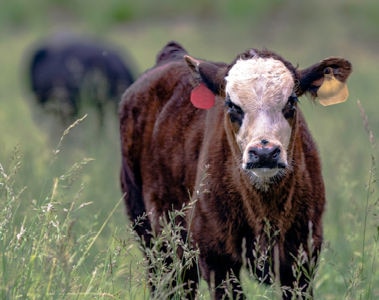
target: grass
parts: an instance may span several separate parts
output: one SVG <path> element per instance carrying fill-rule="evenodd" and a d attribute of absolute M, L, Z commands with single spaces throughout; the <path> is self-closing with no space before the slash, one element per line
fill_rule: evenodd
<path fill-rule="evenodd" d="M 379 125 L 377 97 L 379 93 L 377 67 L 374 62 L 378 61 L 376 32 L 378 5 L 375 1 L 318 1 L 302 5 L 300 1 L 266 1 L 263 8 L 258 4 L 249 5 L 247 1 L 223 2 L 219 5 L 206 1 L 194 8 L 175 1 L 171 11 L 164 8 L 173 3 L 167 0 L 159 9 L 146 0 L 128 4 L 124 1 L 109 1 L 109 7 L 100 2 L 89 11 L 87 1 L 56 1 L 38 0 L 40 10 L 32 9 L 29 1 L 15 0 L 3 5 L 0 14 L 0 38 L 5 46 L 0 48 L 0 251 L 1 261 L 0 282 L 2 299 L 94 299 L 150 299 L 147 266 L 126 218 L 118 182 L 119 157 L 118 127 L 116 118 L 110 116 L 103 131 L 99 132 L 93 124 L 95 120 L 91 111 L 86 111 L 87 117 L 70 129 L 61 142 L 63 128 L 54 128 L 54 120 L 39 114 L 32 102 L 23 80 L 25 54 L 32 43 L 59 26 L 84 33 L 96 33 L 119 46 L 132 57 L 139 73 L 152 65 L 156 54 L 167 40 L 175 39 L 181 42 L 194 56 L 230 62 L 236 53 L 250 47 L 266 47 L 276 50 L 291 61 L 304 67 L 330 55 L 344 56 L 353 62 L 353 74 L 349 80 L 350 98 L 345 104 L 325 108 L 301 98 L 301 107 L 318 144 L 322 160 L 328 200 L 324 220 L 325 243 L 314 284 L 316 299 L 375 299 L 379 297 L 378 247 L 379 231 L 379 188 L 377 178 L 378 147 L 377 141 Z M 243 272 L 241 282 L 250 299 L 273 299 L 277 294 L 275 288 L 269 289 L 252 280 L 250 272 Z M 199 299 L 210 299 L 206 284 L 201 282 Z M 132 5 L 130 16 L 126 9 L 117 9 L 118 5 Z M 58 23 L 46 19 L 46 15 L 54 16 Z"/>
<path fill-rule="evenodd" d="M 155 246 L 147 252 L 148 258 L 158 270 L 153 276 L 147 277 L 148 264 L 141 256 L 132 231 L 132 227 L 123 226 L 126 235 L 114 228 L 113 234 L 105 238 L 102 234 L 119 207 L 121 200 L 109 207 L 103 217 L 95 217 L 88 211 L 93 202 L 83 202 L 86 188 L 84 172 L 94 161 L 89 158 L 83 158 L 53 178 L 38 199 L 27 200 L 26 191 L 27 187 L 18 186 L 20 172 L 25 161 L 19 149 L 15 149 L 6 167 L 0 164 L 0 193 L 3 204 L 0 211 L 0 220 L 1 277 L 2 285 L 0 294 L 2 299 L 63 299 L 85 299 L 89 298 L 106 299 L 165 299 L 170 296 L 179 299 L 186 293 L 180 284 L 173 286 L 173 281 L 179 282 L 182 263 L 176 256 L 179 245 L 185 250 L 187 262 L 196 261 L 198 253 L 180 243 L 180 228 L 173 222 L 180 212 L 173 213 L 168 222 L 163 224 L 164 229 L 161 235 L 155 237 Z M 348 238 L 352 252 L 336 254 L 340 248 L 333 248 L 328 242 L 322 255 L 315 283 L 316 298 L 325 299 L 334 299 L 343 295 L 343 299 L 375 299 L 378 293 L 377 286 L 379 227 L 378 216 L 379 202 L 376 178 L 376 159 L 373 153 L 365 192 L 360 199 L 361 215 L 349 216 L 353 226 L 361 224 Z M 243 273 L 242 284 L 250 297 L 265 299 L 277 298 L 278 292 L 277 287 L 268 288 L 251 281 L 255 279 L 254 270 Z M 80 121 L 65 131 L 57 146 L 51 153 L 50 168 L 58 161 L 65 139 L 76 126 L 80 126 Z M 359 106 L 365 128 L 374 151 L 374 135 L 370 128 L 363 106 Z M 199 299 L 209 299 L 204 284 L 200 289 Z M 153 296 L 149 296 L 148 287 L 152 283 L 158 287 Z M 164 262 L 168 259 L 173 260 L 173 265 L 167 266 Z M 346 255 L 348 264 L 339 260 Z M 160 252 L 163 245 L 166 251 Z M 336 291 L 338 285 L 344 286 Z M 87 219 L 82 221 L 84 215 Z"/>
<path fill-rule="evenodd" d="M 35 299 L 61 299 L 69 296 L 80 295 L 101 295 L 103 290 L 109 281 L 105 277 L 108 263 L 96 257 L 92 250 L 99 237 L 121 200 L 111 208 L 106 218 L 100 220 L 92 219 L 93 225 L 86 224 L 86 231 L 81 228 L 84 224 L 76 225 L 81 214 L 92 202 L 82 202 L 83 182 L 75 184 L 78 179 L 82 177 L 81 173 L 92 160 L 85 158 L 75 163 L 65 172 L 54 177 L 40 198 L 28 201 L 24 188 L 18 190 L 16 182 L 23 163 L 20 152 L 16 150 L 7 168 L 0 164 L 1 199 L 4 206 L 1 210 L 1 218 L 2 222 L 0 231 L 2 271 L 2 284 L 1 295 L 2 299 L 30 298 Z M 88 265 L 84 266 L 87 259 L 94 261 L 101 260 L 93 268 L 88 270 Z M 60 149 L 56 148 L 49 167 L 53 166 Z M 104 287 L 98 287 L 100 279 L 106 280 Z M 85 274 L 86 280 L 77 280 Z"/>

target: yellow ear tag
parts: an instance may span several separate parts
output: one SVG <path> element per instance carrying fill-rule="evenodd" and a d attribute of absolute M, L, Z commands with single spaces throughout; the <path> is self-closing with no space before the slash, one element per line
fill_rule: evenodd
<path fill-rule="evenodd" d="M 317 92 L 318 101 L 324 106 L 332 105 L 344 102 L 347 100 L 349 94 L 347 84 L 338 80 L 334 76 L 332 68 L 328 67 L 325 71 L 324 76 L 324 80 Z"/>

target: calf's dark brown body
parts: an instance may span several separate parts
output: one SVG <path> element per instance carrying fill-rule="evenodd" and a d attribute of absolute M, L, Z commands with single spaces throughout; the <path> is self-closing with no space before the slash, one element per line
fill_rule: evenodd
<path fill-rule="evenodd" d="M 189 236 L 192 246 L 200 249 L 200 272 L 210 286 L 215 286 L 213 292 L 214 298 L 219 299 L 226 295 L 236 298 L 243 294 L 240 285 L 232 280 L 232 294 L 226 293 L 221 284 L 233 274 L 238 278 L 242 265 L 252 266 L 255 274 L 262 282 L 273 283 L 275 276 L 280 280 L 280 286 L 294 288 L 298 284 L 304 298 L 312 294 L 308 288 L 312 275 L 312 265 L 316 260 L 322 244 L 322 215 L 325 204 L 325 194 L 318 152 L 301 112 L 297 109 L 295 116 L 289 120 L 292 130 L 287 154 L 291 165 L 283 176 L 272 181 L 266 189 L 257 188 L 241 167 L 241 152 L 235 140 L 236 126 L 231 121 L 225 106 L 224 77 L 231 65 L 217 63 L 208 68 L 205 62 L 198 67 L 189 65 L 184 58 L 186 51 L 177 43 L 170 43 L 159 53 L 156 66 L 144 73 L 125 93 L 120 106 L 120 125 L 122 156 L 121 185 L 129 216 L 133 222 L 146 212 L 148 216 L 135 229 L 147 245 L 152 244 L 150 232 L 160 232 L 159 219 L 172 209 L 180 209 L 191 200 L 196 200 L 191 211 L 191 219 L 181 220 L 187 230 L 182 237 Z M 244 56 L 254 55 L 271 56 L 283 61 L 290 70 L 297 81 L 296 92 L 298 96 L 307 92 L 315 96 L 322 81 L 324 68 L 331 66 L 341 81 L 345 81 L 351 70 L 350 62 L 334 59 L 325 60 L 305 70 L 298 70 L 280 57 L 270 52 L 254 50 L 245 52 Z M 189 100 L 191 92 L 200 81 L 216 94 L 216 105 L 208 110 L 202 110 L 194 107 Z M 184 279 L 193 290 L 188 296 L 193 298 L 196 288 L 197 274 L 195 268 L 184 273 Z M 304 270 L 296 281 L 292 267 L 300 254 L 304 259 L 298 269 Z M 284 289 L 283 298 L 291 299 L 291 293 Z"/>

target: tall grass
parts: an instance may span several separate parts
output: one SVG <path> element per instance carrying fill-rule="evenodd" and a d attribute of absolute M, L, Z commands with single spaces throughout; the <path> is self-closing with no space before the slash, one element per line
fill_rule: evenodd
<path fill-rule="evenodd" d="M 326 239 L 321 257 L 320 270 L 316 277 L 316 298 L 329 299 L 376 299 L 379 294 L 378 286 L 379 282 L 378 248 L 379 234 L 379 190 L 376 165 L 378 150 L 374 135 L 369 125 L 368 117 L 362 104 L 358 100 L 358 106 L 363 123 L 363 127 L 367 134 L 366 144 L 368 155 L 362 158 L 362 161 L 369 160 L 369 167 L 366 171 L 366 176 L 359 179 L 353 176 L 351 167 L 341 166 L 340 178 L 334 178 L 335 189 L 339 192 L 338 198 L 329 199 L 332 208 L 337 211 L 332 213 L 334 217 L 341 220 L 334 223 L 336 234 L 332 236 L 332 240 Z"/>
<path fill-rule="evenodd" d="M 89 158 L 85 158 L 75 163 L 62 174 L 58 174 L 51 180 L 46 193 L 42 193 L 38 199 L 28 199 L 24 193 L 27 187 L 17 187 L 17 176 L 24 163 L 20 152 L 17 148 L 7 166 L 0 164 L 0 196 L 1 200 L 0 217 L 1 289 L 0 293 L 1 299 L 55 299 L 92 297 L 103 298 L 114 298 L 119 291 L 112 285 L 112 274 L 111 270 L 114 258 L 111 254 L 112 248 L 104 249 L 102 255 L 98 255 L 98 251 L 94 250 L 97 239 L 120 204 L 121 200 L 107 212 L 106 218 L 102 220 L 99 226 L 88 227 L 83 230 L 75 230 L 84 212 L 92 203 L 83 201 L 83 191 L 85 187 L 82 182 L 83 171 L 93 160 Z M 56 161 L 63 139 L 77 123 L 65 130 L 57 148 L 53 151 L 50 168 Z M 110 245 L 116 245 L 110 238 Z M 94 219 L 93 224 L 100 223 Z M 85 262 L 90 259 L 91 265 Z"/>
<path fill-rule="evenodd" d="M 363 196 L 362 203 L 364 207 L 363 212 L 361 234 L 361 249 L 357 251 L 358 257 L 350 275 L 345 295 L 346 299 L 374 299 L 378 296 L 378 292 L 377 288 L 378 284 L 377 280 L 378 266 L 378 260 L 379 224 L 379 196 L 377 188 L 377 180 L 376 157 L 378 149 L 375 140 L 374 134 L 370 127 L 367 115 L 360 101 L 357 102 L 360 111 L 364 129 L 368 136 L 369 143 L 371 147 L 371 162 L 366 185 L 366 192 Z"/>
<path fill-rule="evenodd" d="M 188 292 L 180 282 L 180 276 L 186 263 L 197 263 L 198 250 L 189 248 L 181 239 L 181 226 L 175 222 L 178 216 L 182 216 L 187 208 L 170 214 L 168 220 L 162 223 L 162 233 L 154 237 L 154 247 L 150 249 L 145 248 L 146 258 L 140 256 L 138 243 L 132 232 L 134 224 L 125 229 L 129 232 L 126 238 L 120 238 L 121 233 L 117 231 L 109 238 L 106 248 L 96 250 L 96 242 L 104 228 L 108 223 L 121 201 L 110 207 L 104 219 L 100 223 L 94 219 L 95 226 L 75 229 L 81 218 L 89 215 L 84 211 L 93 204 L 83 200 L 84 191 L 87 187 L 81 182 L 85 170 L 94 160 L 84 157 L 50 180 L 49 188 L 37 199 L 27 199 L 25 195 L 26 187 L 18 186 L 17 177 L 24 163 L 21 151 L 16 148 L 7 165 L 0 164 L 0 194 L 1 200 L 0 221 L 1 285 L 1 299 L 84 299 L 88 298 L 107 299 L 164 299 L 168 298 L 181 299 Z M 324 249 L 327 254 L 321 257 L 320 270 L 315 279 L 316 299 L 376 299 L 378 295 L 378 263 L 379 221 L 378 217 L 379 203 L 376 175 L 376 147 L 374 134 L 370 128 L 363 106 L 359 104 L 365 129 L 369 137 L 369 143 L 372 147 L 371 164 L 366 185 L 366 193 L 362 196 L 356 195 L 363 214 L 355 219 L 358 234 L 349 237 L 353 250 L 353 256 L 346 262 L 349 272 L 342 274 L 345 289 L 337 289 L 332 293 L 323 289 L 326 275 L 331 274 L 329 268 L 336 266 L 328 254 L 329 249 Z M 268 288 L 257 281 L 254 267 L 242 274 L 242 284 L 249 297 L 260 299 L 272 299 L 280 297 L 280 290 L 276 284 Z M 81 119 L 65 132 L 52 153 L 51 164 L 55 163 L 60 154 L 63 140 L 72 128 L 80 125 Z M 209 299 L 207 288 L 202 282 L 198 299 Z M 179 248 L 184 252 L 185 261 L 179 259 L 176 255 Z M 151 296 L 149 288 L 153 284 L 156 288 Z M 231 286 L 227 280 L 223 285 L 226 290 Z M 303 257 L 299 253 L 299 269 Z M 298 295 L 299 291 L 294 290 L 289 292 Z M 236 281 L 235 277 L 231 276 L 230 281 Z M 155 271 L 151 272 L 153 266 Z"/>
<path fill-rule="evenodd" d="M 96 161 L 89 157 L 80 158 L 64 169 L 54 167 L 64 151 L 64 142 L 74 130 L 86 123 L 84 118 L 77 121 L 65 131 L 52 152 L 46 167 L 56 171 L 53 177 L 45 179 L 38 197 L 29 198 L 28 187 L 21 184 L 18 177 L 26 162 L 21 150 L 16 147 L 6 163 L 0 162 L 0 226 L 1 282 L 0 295 L 2 299 L 84 299 L 88 298 L 107 299 L 161 299 L 169 297 L 180 300 L 188 291 L 182 288 L 180 275 L 187 263 L 197 263 L 198 250 L 189 248 L 181 239 L 180 233 L 183 228 L 174 221 L 185 211 L 173 212 L 162 226 L 162 232 L 154 238 L 154 248 L 144 250 L 147 254 L 146 258 L 142 257 L 139 244 L 132 232 L 134 225 L 117 227 L 107 237 L 101 236 L 118 210 L 121 200 L 110 205 L 103 214 L 96 216 L 89 210 L 96 199 L 88 200 L 88 170 Z M 378 255 L 379 229 L 379 194 L 377 182 L 377 148 L 374 133 L 371 129 L 363 105 L 358 102 L 371 153 L 367 179 L 359 182 L 366 185 L 364 194 L 356 194 L 355 185 L 346 184 L 346 177 L 337 178 L 337 185 L 345 186 L 342 195 L 348 195 L 352 201 L 349 207 L 352 211 L 348 216 L 347 228 L 352 231 L 346 237 L 351 250 L 345 252 L 326 241 L 314 283 L 316 299 L 375 299 L 379 296 Z M 276 284 L 268 288 L 259 282 L 254 282 L 257 273 L 250 265 L 250 271 L 243 271 L 241 283 L 248 296 L 260 299 L 272 299 L 281 294 Z M 206 285 L 202 281 L 198 299 L 209 299 Z M 175 256 L 179 248 L 184 252 L 184 261 Z M 153 283 L 156 287 L 154 294 L 150 295 L 149 288 Z M 299 268 L 301 268 L 303 256 L 299 253 Z M 224 283 L 226 291 L 230 286 L 228 281 Z M 297 295 L 301 290 L 288 291 Z M 126 217 L 122 216 L 121 223 L 126 223 Z M 148 275 L 153 265 L 156 270 Z M 238 280 L 231 275 L 230 281 Z"/>

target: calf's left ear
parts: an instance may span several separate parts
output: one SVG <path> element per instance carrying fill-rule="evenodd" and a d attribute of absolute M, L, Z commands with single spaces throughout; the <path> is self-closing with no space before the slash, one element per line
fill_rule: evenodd
<path fill-rule="evenodd" d="M 326 106 L 343 102 L 347 100 L 348 96 L 347 79 L 352 71 L 352 66 L 350 62 L 342 58 L 331 57 L 324 60 L 305 69 L 298 71 L 299 77 L 299 83 L 296 91 L 299 96 L 305 93 L 309 93 L 314 98 L 318 100 L 321 104 Z"/>
<path fill-rule="evenodd" d="M 224 96 L 225 78 L 226 71 L 227 69 L 227 65 L 222 63 L 214 63 L 196 59 L 188 55 L 184 56 L 185 61 L 189 67 L 191 73 L 193 77 L 193 85 L 194 87 L 191 94 L 191 101 L 195 107 L 203 109 L 208 109 L 213 107 L 215 100 L 215 96 L 218 95 Z"/>

